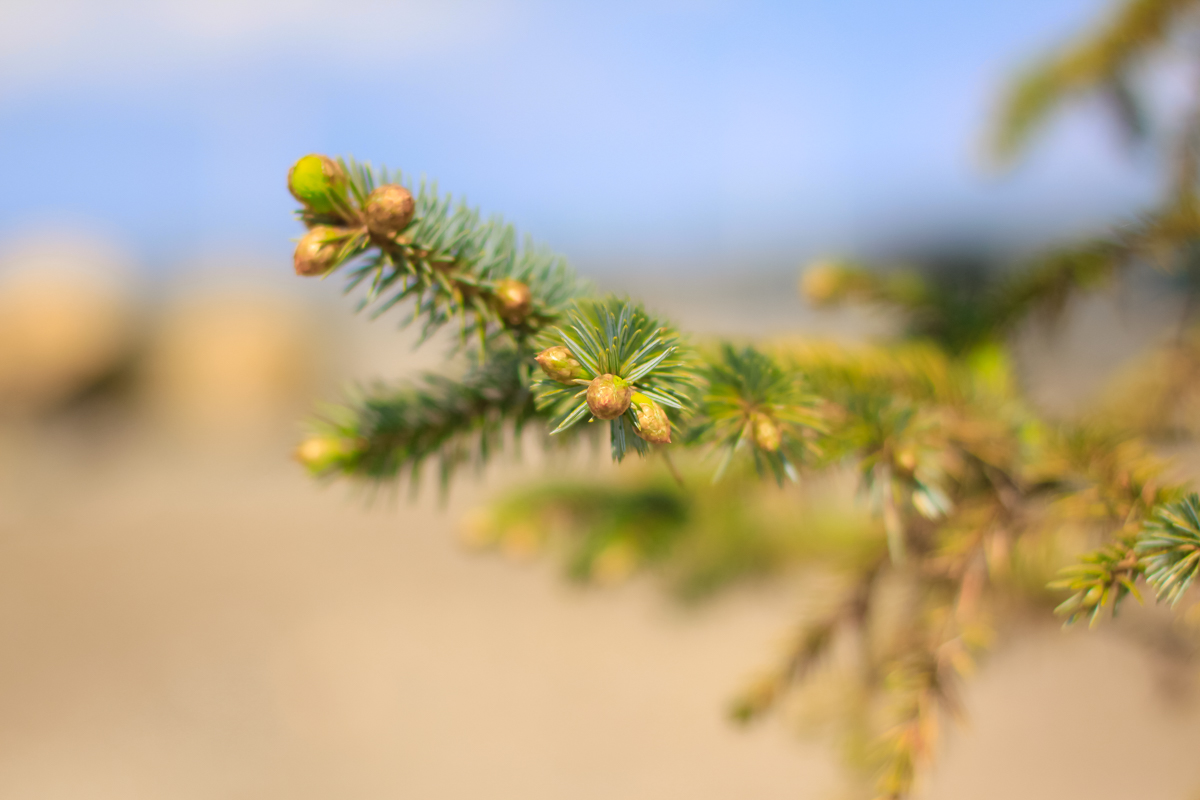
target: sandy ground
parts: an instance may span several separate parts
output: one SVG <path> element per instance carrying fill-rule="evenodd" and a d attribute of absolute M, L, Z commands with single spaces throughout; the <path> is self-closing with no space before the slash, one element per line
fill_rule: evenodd
<path fill-rule="evenodd" d="M 690 798 L 827 798 L 839 787 L 837 763 L 821 746 L 800 740 L 779 721 L 740 731 L 722 718 L 723 703 L 744 679 L 771 656 L 793 603 L 780 587 L 738 591 L 695 614 L 679 610 L 645 583 L 604 590 L 573 589 L 545 564 L 521 565 L 463 550 L 454 520 L 506 477 L 460 487 L 446 512 L 426 501 L 369 507 L 336 488 L 319 492 L 278 452 L 179 451 L 151 445 L 82 449 L 67 443 L 6 461 L 0 488 L 0 797 L 39 800 L 173 798 Z M 993 657 L 970 687 L 971 730 L 953 732 L 927 791 L 930 799 L 971 798 L 1191 798 L 1200 786 L 1200 770 L 1191 759 L 1200 721 L 1186 694 L 1166 683 L 1153 656 L 1111 634 L 1063 634 L 1051 625 L 1031 631 Z"/>

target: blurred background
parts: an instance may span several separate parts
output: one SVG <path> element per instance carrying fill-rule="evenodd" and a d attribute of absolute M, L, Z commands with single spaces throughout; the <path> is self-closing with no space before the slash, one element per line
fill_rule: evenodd
<path fill-rule="evenodd" d="M 350 154 L 421 176 L 534 234 L 603 287 L 633 292 L 692 331 L 749 337 L 791 331 L 859 339 L 889 328 L 886 318 L 808 309 L 795 292 L 800 266 L 827 252 L 877 260 L 945 250 L 1001 259 L 1096 230 L 1147 205 L 1162 189 L 1161 167 L 1085 101 L 1058 118 L 1015 170 L 991 169 L 981 147 L 999 93 L 1016 68 L 1072 36 L 1107 7 L 1101 0 L 746 2 L 476 2 L 9 0 L 0 5 L 0 139 L 7 162 L 0 201 L 0 797 L 23 798 L 622 798 L 827 797 L 838 783 L 835 756 L 780 724 L 739 731 L 722 714 L 724 698 L 771 651 L 795 606 L 794 588 L 776 583 L 736 590 L 696 611 L 680 609 L 643 581 L 597 591 L 566 584 L 551 564 L 477 557 L 461 545 L 462 520 L 500 491 L 544 473 L 536 452 L 456 482 L 447 505 L 427 491 L 374 496 L 313 484 L 289 458 L 306 415 L 356 381 L 398 378 L 442 363 L 439 342 L 415 351 L 413 333 L 354 317 L 336 282 L 295 278 L 290 251 L 302 231 L 284 181 L 289 164 L 306 152 Z M 1060 633 L 1050 618 L 992 660 L 968 692 L 972 730 L 954 736 L 928 787 L 928 797 L 1185 797 L 1200 784 L 1185 745 L 1200 725 L 1172 665 L 1112 634 Z M 1060 327 L 1024 344 L 1022 369 L 1034 398 L 1053 413 L 1069 413 L 1124 362 L 1160 338 L 1167 323 L 1103 296 L 1073 305 Z M 1191 89 L 1185 75 L 1156 81 L 1151 101 L 1168 109 Z M 1106 769 L 1121 758 L 1151 765 L 1136 777 Z M 1150 290 L 1123 301 L 1150 310 L 1163 301 Z M 582 453 L 575 470 L 609 469 Z"/>

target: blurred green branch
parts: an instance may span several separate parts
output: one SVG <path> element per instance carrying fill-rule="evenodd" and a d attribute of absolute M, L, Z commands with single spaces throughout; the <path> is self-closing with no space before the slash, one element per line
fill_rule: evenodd
<path fill-rule="evenodd" d="M 483 461 L 532 422 L 553 436 L 606 428 L 613 459 L 675 451 L 685 490 L 652 461 L 611 474 L 535 485 L 498 502 L 469 527 L 472 543 L 521 557 L 545 550 L 561 552 L 573 580 L 605 584 L 643 572 L 659 575 L 678 597 L 695 601 L 747 580 L 804 574 L 807 596 L 820 608 L 797 625 L 778 659 L 733 702 L 732 715 L 743 723 L 820 694 L 839 699 L 828 720 L 851 762 L 871 775 L 879 798 L 909 797 L 936 751 L 940 719 L 964 716 L 959 686 L 991 643 L 996 620 L 1030 607 L 1096 623 L 1104 611 L 1148 589 L 1163 603 L 1179 604 L 1200 571 L 1200 499 L 1172 480 L 1142 437 L 1169 429 L 1182 437 L 1198 432 L 1188 409 L 1200 409 L 1200 350 L 1192 325 L 1200 293 L 1200 207 L 1195 190 L 1200 152 L 1200 102 L 1196 102 L 1171 149 L 1169 187 L 1159 207 L 1098 237 L 1053 248 L 1004 272 L 982 262 L 916 263 L 885 271 L 845 259 L 819 262 L 802 275 L 802 293 L 817 307 L 866 302 L 904 321 L 894 341 L 854 346 L 791 338 L 756 344 L 694 341 L 631 298 L 597 297 L 559 258 L 530 243 L 518 248 L 514 230 L 422 185 L 415 196 L 397 173 L 315 155 L 299 160 L 288 179 L 308 232 L 296 248 L 296 272 L 316 276 L 342 269 L 375 316 L 404 304 L 427 336 L 457 319 L 461 345 L 475 337 L 479 355 L 459 377 L 432 376 L 398 387 L 360 391 L 326 414 L 296 455 L 313 473 L 378 481 L 411 475 L 436 458 L 444 486 L 459 464 Z M 1146 262 L 1161 267 L 1185 291 L 1179 334 L 1167 349 L 1139 361 L 1150 375 L 1126 382 L 1127 396 L 1074 422 L 1048 420 L 1024 398 L 1013 362 L 1012 341 L 1029 319 L 1057 316 L 1073 296 L 1108 285 Z M 996 152 L 1011 159 L 1063 100 L 1093 90 L 1104 92 L 1135 131 L 1148 126 L 1135 73 L 1138 64 L 1173 41 L 1189 22 L 1190 0 L 1129 0 L 1096 33 L 1046 60 L 1015 84 L 996 130 Z"/>
<path fill-rule="evenodd" d="M 1057 107 L 1067 99 L 1088 91 L 1100 91 L 1108 97 L 1122 122 L 1131 133 L 1139 136 L 1146 128 L 1143 109 L 1130 83 L 1132 70 L 1147 53 L 1164 45 L 1186 14 L 1196 6 L 1195 0 L 1125 0 L 1105 22 L 1091 34 L 1030 68 L 1013 85 L 1003 104 L 995 130 L 994 151 L 1000 159 L 1010 160 L 1027 144 L 1033 133 Z"/>

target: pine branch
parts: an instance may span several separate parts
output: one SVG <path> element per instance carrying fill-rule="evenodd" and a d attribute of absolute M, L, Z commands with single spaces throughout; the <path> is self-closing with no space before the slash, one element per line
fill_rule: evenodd
<path fill-rule="evenodd" d="M 908 341 L 878 345 L 845 345 L 816 341 L 792 341 L 776 346 L 775 357 L 784 370 L 803 375 L 808 393 L 851 414 L 863 409 L 889 403 L 892 398 L 902 398 L 915 403 L 948 402 L 965 393 L 964 375 L 957 362 L 942 348 L 929 341 Z M 836 409 L 825 408 L 826 416 L 835 415 Z"/>
<path fill-rule="evenodd" d="M 920 274 L 908 268 L 894 269 L 884 272 L 870 269 L 861 264 L 846 260 L 823 260 L 810 265 L 801 278 L 801 291 L 810 302 L 819 307 L 836 305 L 851 300 L 863 303 L 873 303 L 913 310 L 927 306 L 931 301 L 932 288 Z"/>
<path fill-rule="evenodd" d="M 1131 440 L 1087 429 L 1062 432 L 1038 419 L 1021 400 L 1004 339 L 1037 308 L 1060 309 L 1066 297 L 1108 279 L 1142 253 L 1166 243 L 1179 249 L 1197 235 L 1183 202 L 1119 236 L 1050 254 L 1017 275 L 999 280 L 985 271 L 952 285 L 929 271 L 872 272 L 850 265 L 829 265 L 805 275 L 805 292 L 823 302 L 852 298 L 899 308 L 909 316 L 908 342 L 863 348 L 787 343 L 768 352 L 719 344 L 694 354 L 679 332 L 627 298 L 594 299 L 558 257 L 517 243 L 514 230 L 422 185 L 415 199 L 398 174 L 314 156 L 299 161 L 290 182 L 310 231 L 297 247 L 296 272 L 315 276 L 343 267 L 374 317 L 407 302 L 427 335 L 457 320 L 461 337 L 478 336 L 481 359 L 461 378 L 431 376 L 395 389 L 364 392 L 330 414 L 297 454 L 316 475 L 350 475 L 374 481 L 417 475 L 431 458 L 440 462 L 443 486 L 459 464 L 485 461 L 509 431 L 544 422 L 550 436 L 579 431 L 595 420 L 606 422 L 614 460 L 674 444 L 715 450 L 724 481 L 698 494 L 635 473 L 630 486 L 605 487 L 593 476 L 582 486 L 537 489 L 517 497 L 487 534 L 488 541 L 525 553 L 567 526 L 570 575 L 603 583 L 648 566 L 667 574 L 681 596 L 697 597 L 742 577 L 766 575 L 800 563 L 849 561 L 861 587 L 836 613 L 800 630 L 779 667 L 749 692 L 734 713 L 745 720 L 760 715 L 813 674 L 842 634 L 854 637 L 863 662 L 854 679 L 868 698 L 893 701 L 892 726 L 876 755 L 885 797 L 905 797 L 934 750 L 938 714 L 959 710 L 956 686 L 983 640 L 979 609 L 1006 557 L 997 549 L 1069 524 L 1105 532 L 1143 529 L 1087 557 L 1054 586 L 1073 592 L 1060 609 L 1074 620 L 1122 600 L 1143 573 L 1162 599 L 1175 603 L 1200 571 L 1200 499 L 1170 506 L 1176 491 L 1160 482 L 1160 464 Z M 750 461 L 759 475 L 796 480 L 801 469 L 840 465 L 857 473 L 875 514 L 855 535 L 832 537 L 839 556 L 821 550 L 813 519 L 796 512 L 784 491 L 750 482 Z M 875 601 L 875 574 L 910 583 L 908 611 L 889 620 Z M 869 626 L 899 626 L 883 646 L 865 635 Z M 862 705 L 861 731 L 881 731 Z"/>
<path fill-rule="evenodd" d="M 459 380 L 434 374 L 394 390 L 376 390 L 353 399 L 347 406 L 329 410 L 316 427 L 318 432 L 298 448 L 297 456 L 314 474 L 354 476 L 376 481 L 398 477 L 405 468 L 415 481 L 424 462 L 436 456 L 443 486 L 458 466 L 473 459 L 484 463 L 501 443 L 506 426 L 511 426 L 517 436 L 527 423 L 545 418 L 535 407 L 528 385 L 527 355 L 517 349 L 493 351 L 487 362 L 473 367 Z"/>
<path fill-rule="evenodd" d="M 992 324 L 999 333 L 1006 334 L 1035 312 L 1051 318 L 1059 315 L 1071 295 L 1099 287 L 1110 281 L 1119 268 L 1127 263 L 1128 253 L 1119 243 L 1103 240 L 1094 240 L 1052 251 L 1041 256 L 998 283 L 990 303 Z"/>
<path fill-rule="evenodd" d="M 638 570 L 663 563 L 682 537 L 686 536 L 694 519 L 693 498 L 661 479 L 616 486 L 593 482 L 546 482 L 512 494 L 490 508 L 484 525 L 475 532 L 474 543 L 523 554 L 533 549 L 555 547 L 562 550 L 569 578 L 584 583 L 612 583 Z"/>
<path fill-rule="evenodd" d="M 858 572 L 879 561 L 882 554 L 876 529 L 857 517 L 818 517 L 792 513 L 781 515 L 771 509 L 781 501 L 776 487 L 753 480 L 749 470 L 732 471 L 725 481 L 700 491 L 684 491 L 660 468 L 649 461 L 623 468 L 605 480 L 592 475 L 572 481 L 544 480 L 509 494 L 491 505 L 472 529 L 471 541 L 506 552 L 529 553 L 530 542 L 563 558 L 568 576 L 580 581 L 607 584 L 645 569 L 657 573 L 674 597 L 687 604 L 701 602 L 727 587 L 784 573 L 794 564 L 817 560 Z M 689 486 L 695 486 L 693 466 L 684 465 Z"/>
<path fill-rule="evenodd" d="M 1068 97 L 1092 90 L 1106 90 L 1121 118 L 1134 134 L 1144 127 L 1141 110 L 1128 86 L 1130 69 L 1144 54 L 1163 43 L 1183 16 L 1196 5 L 1195 0 L 1126 0 L 1113 17 L 1096 33 L 1030 69 L 1014 85 L 1002 106 L 993 146 L 998 157 L 1003 160 L 1011 159 L 1027 142 L 1046 117 Z"/>
<path fill-rule="evenodd" d="M 1049 588 L 1072 591 L 1072 595 L 1058 607 L 1057 612 L 1067 616 L 1067 625 L 1086 615 L 1092 628 L 1111 598 L 1114 617 L 1121 601 L 1129 594 L 1142 601 L 1136 583 L 1143 575 L 1154 592 L 1158 601 L 1176 605 L 1200 573 L 1200 496 L 1193 493 L 1177 501 L 1163 504 L 1155 508 L 1148 521 L 1135 533 L 1126 535 L 1098 551 L 1084 556 L 1080 563 L 1063 569 L 1060 579 L 1051 584 Z"/>
<path fill-rule="evenodd" d="M 953 354 L 963 354 L 1003 339 L 1034 312 L 1054 318 L 1062 310 L 1069 295 L 1106 284 L 1122 267 L 1127 266 L 1138 245 L 1149 238 L 1148 228 L 1127 231 L 1111 240 L 1094 240 L 1048 252 L 1008 273 L 997 272 L 984 263 L 962 263 L 955 265 L 953 282 L 933 265 L 887 269 L 872 269 L 848 262 L 821 261 L 807 268 L 801 285 L 807 299 L 820 308 L 851 302 L 873 304 L 901 312 L 907 323 L 905 336 L 916 339 L 931 339 Z"/>
<path fill-rule="evenodd" d="M 1145 526 L 1137 540 L 1136 551 L 1140 557 L 1147 581 L 1155 590 L 1158 601 L 1176 605 L 1200 573 L 1200 496 L 1193 492 L 1180 501 L 1162 506 Z"/>
<path fill-rule="evenodd" d="M 585 419 L 609 421 L 613 460 L 620 461 L 631 446 L 640 454 L 648 453 L 648 443 L 669 444 L 671 422 L 660 405 L 685 415 L 691 408 L 690 396 L 694 390 L 694 368 L 690 363 L 691 356 L 677 331 L 650 316 L 641 305 L 612 296 L 600 301 L 581 300 L 565 315 L 564 324 L 546 331 L 538 340 L 546 349 L 538 356 L 546 376 L 534 385 L 538 407 L 556 418 L 551 436 L 566 431 Z"/>
<path fill-rule="evenodd" d="M 426 338 L 445 325 L 457 321 L 462 342 L 475 335 L 483 349 L 500 334 L 521 342 L 560 318 L 572 301 L 591 292 L 559 256 L 528 241 L 520 247 L 515 229 L 497 217 L 484 220 L 479 211 L 438 192 L 436 185 L 421 184 L 414 200 L 400 173 L 373 169 L 368 165 L 338 158 L 331 178 L 312 196 L 296 193 L 306 204 L 298 215 L 329 248 L 325 259 L 304 274 L 327 274 L 344 266 L 348 280 L 346 291 L 365 290 L 358 309 L 369 309 L 373 319 L 406 302 L 412 303 L 411 321 L 422 320 L 422 338 Z"/>
<path fill-rule="evenodd" d="M 877 563 L 863 571 L 843 602 L 839 603 L 830 614 L 801 626 L 789 643 L 783 659 L 777 667 L 755 681 L 733 701 L 729 710 L 730 717 L 739 723 L 746 724 L 758 720 L 778 705 L 788 691 L 803 683 L 832 648 L 839 633 L 848 627 L 854 629 L 862 625 L 871 609 L 870 600 L 876 579 L 881 571 Z"/>
<path fill-rule="evenodd" d="M 1137 536 L 1126 536 L 1097 551 L 1083 556 L 1080 563 L 1065 568 L 1060 572 L 1061 578 L 1049 584 L 1049 589 L 1070 591 L 1074 593 L 1056 608 L 1056 613 L 1067 617 L 1065 625 L 1070 625 L 1082 617 L 1088 617 L 1090 627 L 1095 627 L 1103 610 L 1110 601 L 1114 618 L 1122 600 L 1130 594 L 1141 603 L 1141 595 L 1136 586 L 1144 568 L 1137 555 Z"/>
<path fill-rule="evenodd" d="M 781 484 L 785 477 L 793 481 L 798 480 L 797 465 L 803 462 L 807 453 L 817 447 L 809 435 L 821 432 L 824 426 L 816 411 L 817 398 L 804 393 L 798 374 L 787 372 L 769 357 L 751 348 L 737 349 L 727 344 L 721 348 L 718 360 L 706 365 L 704 376 L 706 387 L 702 398 L 700 415 L 689 432 L 688 442 L 713 443 L 721 453 L 719 464 L 713 477 L 714 482 L 722 477 L 736 453 L 749 450 L 759 475 L 770 474 Z"/>
<path fill-rule="evenodd" d="M 899 719 L 877 744 L 881 766 L 877 784 L 880 800 L 899 800 L 910 795 L 920 771 L 933 761 L 939 737 L 939 714 L 944 711 L 954 713 L 961 707 L 957 692 L 957 675 L 944 650 L 955 643 L 951 642 L 934 651 L 915 651 L 907 654 L 887 672 L 890 681 L 894 715 Z"/>

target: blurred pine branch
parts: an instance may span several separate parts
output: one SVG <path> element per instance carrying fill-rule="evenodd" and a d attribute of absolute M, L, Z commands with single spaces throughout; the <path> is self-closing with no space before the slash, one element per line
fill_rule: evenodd
<path fill-rule="evenodd" d="M 378 481 L 418 475 L 423 464 L 436 459 L 444 486 L 460 464 L 486 459 L 529 424 L 549 437 L 606 428 L 615 462 L 632 452 L 658 458 L 622 467 L 616 478 L 557 480 L 514 493 L 473 523 L 471 542 L 522 556 L 545 550 L 561 552 L 573 580 L 606 584 L 643 572 L 657 575 L 681 598 L 695 602 L 741 581 L 795 573 L 805 575 L 814 610 L 798 623 L 779 658 L 735 699 L 731 716 L 749 723 L 823 685 L 838 699 L 828 721 L 851 763 L 874 776 L 877 797 L 908 797 L 936 752 L 941 722 L 965 715 L 959 691 L 1004 618 L 1029 607 L 1096 624 L 1131 595 L 1180 605 L 1200 570 L 1200 499 L 1171 479 L 1145 436 L 1191 436 L 1196 426 L 1171 422 L 1194 405 L 1200 364 L 1193 326 L 1200 282 L 1200 207 L 1195 190 L 1200 134 L 1200 96 L 1165 144 L 1170 179 L 1160 205 L 1092 240 L 1064 243 L 1006 271 L 963 262 L 879 266 L 834 259 L 814 264 L 802 277 L 802 292 L 815 305 L 870 303 L 904 320 L 902 333 L 892 342 L 853 346 L 790 338 L 756 344 L 694 340 L 632 299 L 599 296 L 558 257 L 517 237 L 513 229 L 423 185 L 414 194 L 400 174 L 313 154 L 298 161 L 288 181 L 309 231 L 296 249 L 296 271 L 304 276 L 343 271 L 374 316 L 401 307 L 427 334 L 456 323 L 462 344 L 476 342 L 474 362 L 460 377 L 431 376 L 399 387 L 364 390 L 326 412 L 296 456 L 315 473 Z M 1176 341 L 1142 364 L 1162 366 L 1091 417 L 1066 422 L 1047 419 L 1026 400 L 1013 362 L 1012 337 L 1031 319 L 1057 317 L 1075 296 L 1118 281 L 1144 264 L 1169 274 L 1183 299 Z M 1139 65 L 1162 50 L 1185 47 L 1194 25 L 1192 0 L 1127 0 L 1094 33 L 1044 60 L 1015 83 L 995 130 L 995 152 L 1010 161 L 1066 100 L 1091 91 L 1108 98 L 1129 130 L 1152 141 Z"/>

